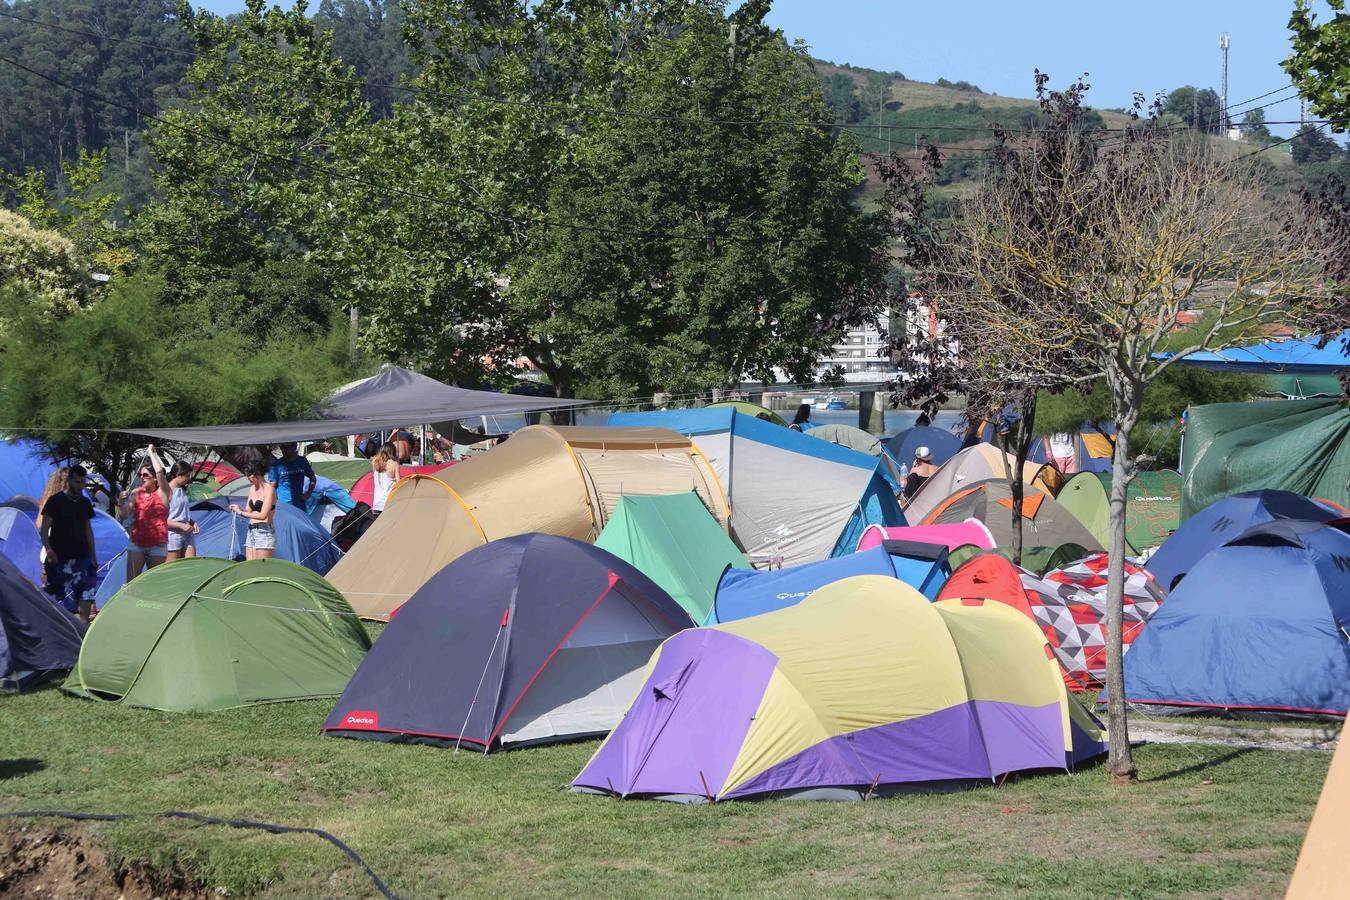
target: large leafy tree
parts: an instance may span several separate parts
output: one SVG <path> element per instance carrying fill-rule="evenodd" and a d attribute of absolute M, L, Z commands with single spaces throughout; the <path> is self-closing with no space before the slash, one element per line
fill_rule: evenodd
<path fill-rule="evenodd" d="M 1167 95 L 1163 111 L 1181 118 L 1189 127 L 1211 132 L 1220 130 L 1227 125 L 1226 112 L 1217 93 L 1211 88 L 1198 89 L 1188 85 L 1173 90 Z"/>
<path fill-rule="evenodd" d="M 435 348 L 452 373 L 473 373 L 487 356 L 505 366 L 521 355 L 547 374 L 561 395 L 582 384 L 610 395 L 715 388 L 779 367 L 806 378 L 817 355 L 845 325 L 875 314 L 884 297 L 882 237 L 852 201 L 864 176 L 851 141 L 824 128 L 780 124 L 831 120 L 806 56 L 762 23 L 768 3 L 748 3 L 729 16 L 720 0 L 691 3 L 649 2 L 426 0 L 409 5 L 409 24 L 420 35 L 421 92 L 380 137 L 417 193 L 440 201 L 384 201 L 389 223 L 381 271 L 411 274 L 372 311 L 370 341 L 391 355 L 412 347 Z M 776 127 L 718 124 L 712 120 L 775 120 Z"/>

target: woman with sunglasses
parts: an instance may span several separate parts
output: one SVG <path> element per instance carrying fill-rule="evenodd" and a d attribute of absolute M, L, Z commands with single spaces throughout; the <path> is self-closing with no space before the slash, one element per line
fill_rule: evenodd
<path fill-rule="evenodd" d="M 147 448 L 146 461 L 138 470 L 140 484 L 123 493 L 120 510 L 124 521 L 130 516 L 133 521 L 129 530 L 130 542 L 127 549 L 127 581 L 129 582 L 143 570 L 156 566 L 165 561 L 167 554 L 168 530 L 168 508 L 171 498 L 171 490 L 168 477 L 153 444 Z"/>
<path fill-rule="evenodd" d="M 249 520 L 245 543 L 245 556 L 247 560 L 270 558 L 274 556 L 276 545 L 274 518 L 277 500 L 276 483 L 268 480 L 268 465 L 261 461 L 253 461 L 244 471 L 251 487 L 245 507 L 231 506 L 231 511 Z"/>

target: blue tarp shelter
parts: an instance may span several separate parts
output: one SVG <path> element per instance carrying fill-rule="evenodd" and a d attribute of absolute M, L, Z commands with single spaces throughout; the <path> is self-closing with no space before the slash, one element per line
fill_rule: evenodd
<path fill-rule="evenodd" d="M 927 446 L 933 454 L 933 465 L 941 466 L 961 449 L 961 439 L 946 429 L 932 426 L 916 426 L 899 432 L 885 441 L 885 446 L 898 465 L 908 467 L 913 465 L 915 451 L 922 446 Z"/>
<path fill-rule="evenodd" d="M 795 605 L 825 585 L 856 575 L 880 575 L 896 577 L 895 565 L 891 556 L 882 545 L 872 549 L 779 570 L 760 571 L 726 568 L 718 584 L 713 608 L 704 624 L 709 625 L 737 620 L 774 611 Z"/>
<path fill-rule="evenodd" d="M 1338 518 L 1339 513 L 1298 494 L 1276 489 L 1241 493 L 1217 501 L 1184 522 L 1144 564 L 1163 589 L 1170 591 L 1206 555 L 1254 526 L 1280 519 L 1305 520 L 1321 523 Z"/>
<path fill-rule="evenodd" d="M 329 535 L 312 522 L 302 511 L 287 504 L 277 504 L 274 525 L 276 532 L 275 558 L 298 563 L 324 576 L 341 557 L 341 553 Z M 230 512 L 228 508 L 232 499 L 239 505 L 240 499 L 216 497 L 197 501 L 191 505 L 192 518 L 200 525 L 201 532 L 196 539 L 197 556 L 239 560 L 245 559 L 247 520 Z M 125 558 L 119 557 L 110 567 L 96 594 L 96 603 L 100 607 L 114 596 L 125 584 Z"/>
<path fill-rule="evenodd" d="M 1350 536 L 1338 528 L 1304 520 L 1277 519 L 1255 526 L 1203 557 L 1171 594 L 1134 641 L 1124 660 L 1126 698 L 1161 712 L 1185 712 L 1201 708 L 1261 712 L 1282 712 L 1345 715 L 1350 701 L 1350 555 Z"/>
<path fill-rule="evenodd" d="M 854 551 L 863 530 L 870 524 L 904 525 L 904 516 L 881 470 L 883 459 L 786 429 L 726 407 L 667 411 L 615 413 L 608 419 L 611 426 L 658 426 L 687 435 L 714 468 L 729 502 L 732 537 L 753 561 L 780 559 L 785 566 L 799 565 Z"/>
<path fill-rule="evenodd" d="M 1214 370 L 1250 374 L 1281 374 L 1304 375 L 1337 374 L 1350 369 L 1350 331 L 1346 331 L 1328 341 L 1325 347 L 1318 348 L 1318 338 L 1310 337 L 1269 342 L 1246 347 L 1190 354 L 1176 363 L 1186 365 Z M 1173 354 L 1159 353 L 1154 358 L 1167 359 Z"/>

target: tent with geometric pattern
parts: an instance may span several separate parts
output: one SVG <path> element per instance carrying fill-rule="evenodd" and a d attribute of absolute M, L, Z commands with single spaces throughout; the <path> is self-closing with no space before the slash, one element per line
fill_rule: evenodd
<path fill-rule="evenodd" d="M 1033 619 L 1042 629 L 1070 687 L 1080 690 L 1100 688 L 1104 682 L 1106 659 L 1106 618 L 1104 586 L 1106 554 L 1100 553 L 1052 573 L 1041 579 L 996 554 L 984 554 L 964 564 L 945 584 L 938 599 L 992 599 L 1013 607 Z M 1126 572 L 1124 642 L 1126 650 L 1165 598 L 1144 570 L 1127 563 Z"/>

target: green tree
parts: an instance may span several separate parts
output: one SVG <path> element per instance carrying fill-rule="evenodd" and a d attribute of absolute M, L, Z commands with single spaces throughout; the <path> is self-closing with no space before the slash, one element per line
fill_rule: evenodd
<path fill-rule="evenodd" d="M 1211 88 L 1198 89 L 1193 86 L 1188 85 L 1176 89 L 1168 94 L 1164 106 L 1164 112 L 1177 116 L 1190 127 L 1209 132 L 1217 132 L 1227 127 L 1227 117 L 1218 94 Z"/>
<path fill-rule="evenodd" d="M 50 325 L 88 303 L 92 293 L 93 283 L 72 241 L 54 230 L 39 227 L 22 216 L 0 208 L 0 286 L 8 286 L 21 293 L 24 303 L 31 306 L 35 316 Z M 7 331 L 9 310 L 0 320 Z"/>
<path fill-rule="evenodd" d="M 376 119 L 391 116 L 395 104 L 403 100 L 406 94 L 389 86 L 399 84 L 414 71 L 409 49 L 402 37 L 403 17 L 398 0 L 321 0 L 313 18 L 315 27 L 331 31 L 334 52 L 362 78 L 362 94 Z"/>
<path fill-rule="evenodd" d="M 842 124 L 855 124 L 861 119 L 861 104 L 855 79 L 843 72 L 836 72 L 821 80 L 825 101 L 834 114 L 834 120 Z"/>
<path fill-rule="evenodd" d="M 197 305 L 168 301 L 161 282 L 135 277 L 116 284 L 101 302 L 67 317 L 55 327 L 35 311 L 31 298 L 18 286 L 5 289 L 0 306 L 11 321 L 5 353 L 0 353 L 0 422 L 25 424 L 9 437 L 32 437 L 52 448 L 58 458 L 87 459 L 99 473 L 117 483 L 128 483 L 134 462 L 132 452 L 146 441 L 110 430 L 125 427 L 169 426 L 244 421 L 269 421 L 307 414 L 318 400 L 353 375 L 346 362 L 346 335 L 340 330 L 328 336 L 279 336 L 263 342 L 245 329 L 210 325 Z"/>
<path fill-rule="evenodd" d="M 1265 123 L 1266 121 L 1265 111 L 1258 107 L 1247 111 L 1244 116 L 1242 130 L 1247 138 L 1263 145 L 1271 144 L 1274 138 Z"/>
<path fill-rule="evenodd" d="M 1327 6 L 1336 14 L 1326 22 L 1318 22 L 1310 0 L 1296 0 L 1289 22 L 1293 52 L 1281 65 L 1316 115 L 1332 120 L 1330 127 L 1333 132 L 1345 132 L 1350 114 L 1350 68 L 1345 63 L 1350 57 L 1350 17 L 1344 14 L 1344 0 L 1326 0 Z"/>
<path fill-rule="evenodd" d="M 350 150 L 368 121 L 368 108 L 360 99 L 360 84 L 350 67 L 334 56 L 331 31 L 314 28 L 301 2 L 289 11 L 275 7 L 264 10 L 263 0 L 250 0 L 244 12 L 226 19 L 181 8 L 182 19 L 199 55 L 188 72 L 189 102 L 168 112 L 153 130 L 151 146 L 158 168 L 155 177 L 161 198 L 140 215 L 137 234 L 151 268 L 172 277 L 166 282 L 181 302 L 208 293 L 222 280 L 247 296 L 237 276 L 240 271 L 264 270 L 284 259 L 304 258 L 325 276 L 314 289 L 335 301 L 311 324 L 324 329 L 334 306 L 351 304 L 357 289 L 347 267 L 353 262 L 334 255 L 332 235 L 347 227 L 347 181 L 335 173 L 361 173 L 366 170 Z M 263 334 L 275 326 L 264 304 L 243 304 L 246 325 Z"/>
<path fill-rule="evenodd" d="M 136 259 L 128 235 L 112 221 L 112 212 L 119 202 L 119 195 L 107 189 L 104 178 L 107 150 L 92 152 L 80 150 L 77 160 L 62 162 L 58 194 L 52 191 L 44 172 L 30 167 L 23 176 L 10 177 L 10 184 L 17 200 L 16 211 L 34 222 L 59 231 L 73 242 L 75 252 L 85 266 L 95 273 L 115 277 L 124 274 Z"/>
<path fill-rule="evenodd" d="M 1339 144 L 1317 126 L 1305 124 L 1299 130 L 1291 141 L 1291 154 L 1295 163 L 1301 166 L 1314 163 L 1322 163 L 1343 156 L 1343 150 Z"/>

